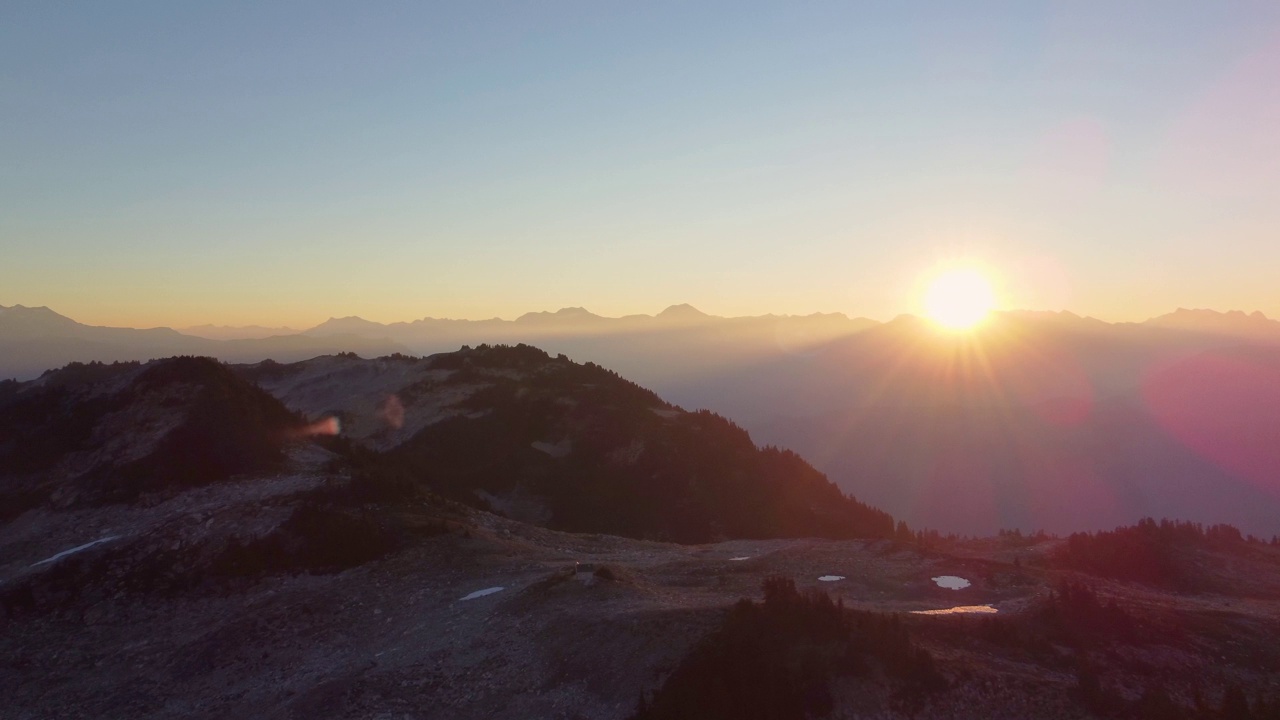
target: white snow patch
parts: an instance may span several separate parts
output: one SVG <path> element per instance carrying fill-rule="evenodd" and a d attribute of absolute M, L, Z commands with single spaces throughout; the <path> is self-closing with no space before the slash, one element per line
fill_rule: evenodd
<path fill-rule="evenodd" d="M 459 599 L 462 601 L 470 600 L 496 593 L 504 590 L 504 587 L 498 586 L 475 591 Z"/>
<path fill-rule="evenodd" d="M 845 576 L 831 575 L 825 575 L 818 578 L 819 581 L 827 582 L 831 582 L 838 581 L 845 579 Z"/>
<path fill-rule="evenodd" d="M 556 444 L 542 441 L 535 441 L 530 444 L 532 448 L 550 456 L 553 458 L 563 458 L 570 454 L 572 450 L 572 441 L 568 437 Z"/>
<path fill-rule="evenodd" d="M 116 535 L 103 538 L 60 552 L 48 558 L 32 564 L 30 567 L 35 567 L 56 561 L 64 557 L 81 551 L 96 545 L 117 539 L 121 536 Z"/>
<path fill-rule="evenodd" d="M 751 556 L 739 556 L 741 557 L 737 557 L 729 558 L 729 561 L 744 561 L 750 559 Z"/>
<path fill-rule="evenodd" d="M 964 578 L 956 576 L 945 575 L 943 576 L 933 577 L 932 581 L 940 587 L 955 590 L 966 588 L 970 586 L 970 581 Z"/>
<path fill-rule="evenodd" d="M 999 611 L 991 605 L 980 605 L 976 606 L 959 606 L 942 609 L 912 611 L 912 614 L 931 615 L 972 614 L 994 614 Z"/>

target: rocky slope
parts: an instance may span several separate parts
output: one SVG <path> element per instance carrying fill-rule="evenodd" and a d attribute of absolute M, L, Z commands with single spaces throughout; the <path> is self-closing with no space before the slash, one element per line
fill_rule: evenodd
<path fill-rule="evenodd" d="M 657 395 L 590 363 L 581 365 L 528 346 L 479 347 L 420 359 L 400 356 L 366 361 L 353 356 L 325 357 L 291 365 L 265 363 L 238 370 L 292 408 L 313 418 L 336 417 L 347 439 L 385 453 L 370 462 L 384 472 L 396 472 L 441 494 L 494 509 L 515 518 L 559 529 L 691 542 L 728 538 L 805 536 L 886 537 L 894 533 L 893 518 L 842 494 L 833 484 L 793 453 L 755 446 L 746 432 L 723 418 L 706 412 L 690 413 L 662 401 Z"/>
<path fill-rule="evenodd" d="M 238 474 L 268 472 L 281 464 L 281 441 L 302 422 L 269 395 L 234 375 L 222 364 L 206 358 L 181 357 L 152 363 L 72 364 L 27 383 L 9 383 L 0 388 L 0 493 L 7 517 L 45 501 L 57 507 L 131 500 L 142 494 L 208 483 Z"/>
<path fill-rule="evenodd" d="M 191 489 L 149 507 L 115 505 L 60 511 L 38 509 L 0 528 L 5 632 L 0 636 L 7 717 L 149 717 L 628 718 L 644 697 L 656 707 L 669 704 L 666 682 L 689 672 L 687 656 L 725 622 L 727 610 L 743 597 L 759 601 L 768 578 L 790 577 L 801 592 L 825 592 L 849 610 L 885 614 L 917 651 L 927 653 L 941 683 L 918 684 L 889 664 L 895 655 L 869 647 L 858 651 L 859 663 L 823 675 L 833 717 L 1045 718 L 1142 717 L 1105 709 L 1129 707 L 1155 687 L 1189 708 L 1197 695 L 1217 709 L 1231 688 L 1242 689 L 1251 703 L 1280 694 L 1274 679 L 1280 660 L 1269 639 L 1280 631 L 1280 552 L 1269 547 L 1215 556 L 1252 581 L 1235 590 L 1189 595 L 1056 569 L 1052 559 L 1061 541 L 1003 538 L 926 548 L 883 540 L 779 539 L 685 545 L 553 531 L 427 498 L 393 501 L 351 500 L 348 476 L 323 471 L 332 458 L 296 456 L 280 477 L 227 482 Z M 341 546 L 375 547 L 376 553 L 339 556 L 315 541 L 335 533 Z M 236 547 L 277 548 L 274 560 L 248 568 Z M 957 606 L 988 606 L 997 615 L 912 615 Z M 1084 584 L 1090 594 L 1064 601 L 1057 589 L 1065 579 Z M 930 578 L 959 575 L 972 583 L 962 590 L 941 589 Z M 324 513 L 322 526 L 294 520 L 300 512 Z M 115 538 L 52 560 L 57 554 L 106 536 Z M 391 519 L 383 529 L 358 522 L 361 517 Z M 1083 697 L 1080 689 L 1093 677 L 1096 694 Z M 816 635 L 820 647 L 839 638 Z"/>

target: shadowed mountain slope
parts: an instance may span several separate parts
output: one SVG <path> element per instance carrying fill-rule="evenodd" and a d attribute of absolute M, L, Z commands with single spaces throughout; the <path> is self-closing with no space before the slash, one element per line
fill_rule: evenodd
<path fill-rule="evenodd" d="M 6 516 L 47 500 L 62 507 L 85 503 L 130 500 L 142 493 L 203 484 L 246 473 L 261 473 L 280 466 L 281 446 L 287 433 L 299 425 L 299 419 L 272 397 L 230 372 L 225 366 L 209 358 L 178 357 L 150 363 L 72 364 L 27 383 L 7 383 L 0 391 L 0 488 Z"/>
<path fill-rule="evenodd" d="M 292 408 L 312 416 L 335 415 L 349 439 L 384 452 L 372 460 L 382 471 L 401 473 L 446 496 L 491 507 L 514 517 L 560 529 L 694 542 L 733 537 L 887 537 L 895 530 L 890 516 L 847 497 L 793 452 L 757 448 L 745 430 L 710 412 L 688 413 L 661 400 L 657 395 L 592 363 L 581 365 L 528 346 L 483 346 L 421 359 L 398 357 L 363 360 L 351 356 L 325 357 L 291 365 L 265 363 L 239 369 Z"/>

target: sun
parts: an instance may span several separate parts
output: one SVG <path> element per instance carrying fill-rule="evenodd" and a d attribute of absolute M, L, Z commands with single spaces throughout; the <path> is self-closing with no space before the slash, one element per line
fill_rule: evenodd
<path fill-rule="evenodd" d="M 947 329 L 958 331 L 971 329 L 985 319 L 995 305 L 995 295 L 991 284 L 987 277 L 977 270 L 968 268 L 960 268 L 945 271 L 934 278 L 927 288 L 924 300 L 926 313 L 930 319 Z"/>

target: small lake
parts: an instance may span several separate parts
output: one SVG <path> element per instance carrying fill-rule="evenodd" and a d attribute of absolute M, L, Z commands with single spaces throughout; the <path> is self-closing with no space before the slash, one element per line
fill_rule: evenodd
<path fill-rule="evenodd" d="M 931 580 L 940 587 L 948 589 L 957 590 L 966 588 L 971 585 L 970 581 L 962 577 L 947 575 L 934 577 Z"/>
<path fill-rule="evenodd" d="M 969 614 L 993 614 L 998 613 L 997 609 L 990 605 L 978 605 L 976 606 L 958 606 L 944 609 L 911 611 L 911 614 L 934 615 Z"/>

